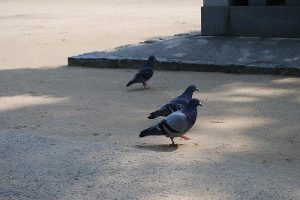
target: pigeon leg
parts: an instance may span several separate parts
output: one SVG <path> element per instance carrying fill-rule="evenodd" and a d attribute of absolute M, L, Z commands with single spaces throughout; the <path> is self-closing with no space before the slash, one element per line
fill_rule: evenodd
<path fill-rule="evenodd" d="M 180 137 L 186 140 L 190 140 L 190 138 L 185 135 L 183 135 Z"/>
<path fill-rule="evenodd" d="M 173 141 L 174 137 L 169 138 L 171 139 L 172 142 L 173 143 L 168 146 L 173 147 L 178 147 L 178 145 L 174 143 L 176 142 Z"/>
<path fill-rule="evenodd" d="M 143 85 L 145 89 L 149 89 L 149 87 L 146 82 L 143 82 Z"/>

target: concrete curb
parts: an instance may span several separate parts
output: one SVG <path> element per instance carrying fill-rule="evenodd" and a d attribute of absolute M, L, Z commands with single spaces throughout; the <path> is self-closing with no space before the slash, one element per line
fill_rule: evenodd
<path fill-rule="evenodd" d="M 273 67 L 275 68 L 257 66 L 253 65 L 254 66 L 238 65 L 232 64 L 220 65 L 204 63 L 191 63 L 176 61 L 162 61 L 158 60 L 155 65 L 155 70 L 180 71 L 185 71 L 208 72 L 221 72 L 225 73 L 248 74 L 264 74 L 279 75 L 300 76 L 300 68 L 284 67 Z M 68 57 L 68 66 L 75 66 L 97 68 L 121 68 L 136 69 L 146 60 L 142 59 L 123 59 L 101 58 L 88 58 Z"/>
<path fill-rule="evenodd" d="M 202 36 L 197 33 L 191 33 L 189 34 L 184 34 L 163 38 L 148 40 L 142 43 L 134 45 L 128 45 L 109 51 L 85 53 L 81 55 L 68 57 L 68 66 L 76 66 L 100 68 L 137 68 L 147 59 L 149 55 L 154 55 L 158 61 L 155 63 L 155 70 L 186 71 L 213 72 L 235 73 L 242 74 L 267 74 L 300 76 L 300 39 L 276 38 L 226 37 L 208 37 Z"/>

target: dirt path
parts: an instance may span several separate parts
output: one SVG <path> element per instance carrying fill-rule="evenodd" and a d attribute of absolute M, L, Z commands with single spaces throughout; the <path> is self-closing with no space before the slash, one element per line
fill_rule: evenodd
<path fill-rule="evenodd" d="M 68 0 L 57 1 L 35 0 L 20 1 L 14 0 L 1 0 L 0 5 L 0 53 L 0 68 L 27 68 L 63 65 L 67 63 L 67 57 L 85 52 L 104 50 L 111 49 L 123 45 L 137 43 L 153 37 L 166 36 L 193 31 L 198 31 L 200 28 L 200 9 L 202 4 L 202 0 L 188 0 L 184 1 L 166 0 L 162 1 L 156 0 L 99 0 L 78 0 L 74 1 Z"/>
<path fill-rule="evenodd" d="M 38 199 L 65 198 L 111 199 L 116 198 L 130 199 L 134 198 L 145 199 L 203 199 L 299 199 L 299 152 L 299 98 L 300 80 L 296 78 L 265 76 L 231 75 L 216 73 L 174 72 L 156 72 L 148 91 L 140 90 L 138 86 L 128 89 L 124 86 L 133 72 L 132 70 L 87 69 L 62 67 L 49 69 L 20 69 L 1 71 L 0 76 L 2 88 L 0 102 L 1 117 L 0 154 L 1 177 L 0 196 L 5 197 L 23 198 L 27 196 Z M 188 134 L 193 139 L 188 141 L 177 140 L 181 145 L 177 150 L 168 147 L 169 138 L 159 137 L 138 138 L 139 131 L 158 121 L 145 119 L 148 113 L 178 94 L 190 83 L 197 84 L 201 91 L 195 97 L 200 98 L 204 106 L 199 111 L 199 116 L 195 126 Z"/>

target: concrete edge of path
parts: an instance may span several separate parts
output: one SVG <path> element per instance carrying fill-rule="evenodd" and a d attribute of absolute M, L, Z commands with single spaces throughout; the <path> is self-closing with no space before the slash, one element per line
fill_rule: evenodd
<path fill-rule="evenodd" d="M 185 71 L 208 72 L 221 72 L 225 73 L 248 74 L 262 74 L 281 75 L 300 76 L 300 69 L 291 67 L 277 67 L 273 68 L 257 66 L 253 66 L 237 65 L 233 64 L 229 65 L 221 65 L 201 63 L 193 63 L 170 61 L 160 61 L 158 60 L 155 66 L 155 70 L 178 71 Z M 104 58 L 88 59 L 72 57 L 68 57 L 68 66 L 75 66 L 97 68 L 115 68 L 136 69 L 146 60 L 142 59 L 120 59 Z"/>
<path fill-rule="evenodd" d="M 155 70 L 183 71 L 216 72 L 243 74 L 264 74 L 279 75 L 300 76 L 300 39 L 279 38 L 255 38 L 233 37 L 207 37 L 196 34 L 186 34 L 169 37 L 165 39 L 162 38 L 146 41 L 137 45 L 129 45 L 117 48 L 111 51 L 85 53 L 77 56 L 68 57 L 68 66 L 75 66 L 99 68 L 126 68 L 133 69 L 137 68 L 146 60 L 149 55 L 155 55 L 157 59 L 155 66 Z"/>

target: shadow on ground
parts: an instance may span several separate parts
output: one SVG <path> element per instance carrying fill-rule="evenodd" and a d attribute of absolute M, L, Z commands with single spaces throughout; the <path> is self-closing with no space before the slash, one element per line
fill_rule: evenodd
<path fill-rule="evenodd" d="M 300 152 L 299 123 L 300 79 L 291 77 L 255 75 L 235 75 L 216 73 L 182 72 L 169 72 L 165 71 L 155 72 L 153 80 L 149 82 L 151 89 L 144 92 L 140 89 L 143 85 L 135 85 L 128 90 L 125 86 L 135 70 L 59 67 L 57 68 L 0 70 L 0 158 L 0 198 L 29 198 L 33 199 L 70 198 L 111 198 L 172 199 L 176 198 L 207 199 L 298 199 L 300 183 L 299 160 L 298 156 Z M 188 141 L 177 139 L 178 143 L 183 144 L 176 149 L 167 147 L 170 139 L 163 137 L 138 138 L 139 131 L 159 121 L 145 119 L 149 113 L 180 93 L 190 83 L 197 85 L 201 92 L 194 95 L 203 102 L 203 108 L 199 110 L 198 120 L 193 129 L 188 133 L 192 140 Z"/>
<path fill-rule="evenodd" d="M 135 148 L 148 151 L 163 152 L 170 152 L 174 151 L 178 149 L 178 147 L 170 147 L 170 145 L 150 145 L 145 144 L 141 145 L 134 145 Z"/>

